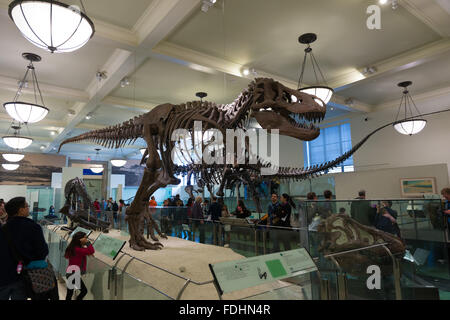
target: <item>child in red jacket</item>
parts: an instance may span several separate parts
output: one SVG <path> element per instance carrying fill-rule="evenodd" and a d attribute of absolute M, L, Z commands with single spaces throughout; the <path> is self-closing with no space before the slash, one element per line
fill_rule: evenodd
<path fill-rule="evenodd" d="M 68 267 L 66 273 L 66 277 L 69 281 L 69 278 L 75 271 L 69 272 L 75 266 L 79 268 L 80 274 L 84 274 L 86 270 L 87 255 L 93 255 L 95 251 L 92 245 L 84 232 L 77 232 L 72 238 L 72 240 L 66 249 L 65 254 L 65 258 L 69 260 Z M 84 283 L 80 277 L 81 291 L 76 300 L 83 300 L 87 293 L 87 289 Z M 66 300 L 71 300 L 73 295 L 74 289 L 68 286 L 67 291 Z"/>

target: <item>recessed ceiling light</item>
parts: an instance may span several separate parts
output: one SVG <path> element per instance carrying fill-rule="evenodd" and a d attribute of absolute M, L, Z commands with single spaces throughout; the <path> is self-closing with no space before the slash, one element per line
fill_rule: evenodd
<path fill-rule="evenodd" d="M 213 6 L 217 1 L 218 0 L 203 0 L 203 3 L 201 7 L 201 11 L 206 12 L 204 13 L 208 12 L 209 8 Z"/>
<path fill-rule="evenodd" d="M 130 81 L 128 77 L 126 77 L 122 79 L 120 83 L 120 86 L 123 88 L 130 85 Z"/>
<path fill-rule="evenodd" d="M 55 135 L 57 134 L 57 131 L 52 130 L 51 132 L 50 130 L 50 135 L 54 136 Z"/>
<path fill-rule="evenodd" d="M 381 5 L 385 5 L 388 1 L 389 0 L 379 0 L 379 4 Z"/>

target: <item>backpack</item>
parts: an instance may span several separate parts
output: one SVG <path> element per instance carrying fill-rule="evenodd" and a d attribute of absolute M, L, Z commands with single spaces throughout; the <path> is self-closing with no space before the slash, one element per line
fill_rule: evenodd
<path fill-rule="evenodd" d="M 114 203 L 112 207 L 113 212 L 114 211 L 118 211 L 119 209 L 118 204 L 116 203 Z"/>

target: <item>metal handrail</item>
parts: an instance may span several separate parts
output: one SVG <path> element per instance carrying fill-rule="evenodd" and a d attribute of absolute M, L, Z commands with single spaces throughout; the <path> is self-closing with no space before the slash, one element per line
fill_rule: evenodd
<path fill-rule="evenodd" d="M 361 251 L 369 249 L 384 246 L 389 244 L 387 243 L 380 243 L 382 244 L 378 244 L 365 247 L 356 249 L 349 250 L 331 254 L 325 255 L 322 257 L 326 258 L 330 258 L 354 252 Z M 319 258 L 317 257 L 312 260 L 319 260 Z"/>
<path fill-rule="evenodd" d="M 203 285 L 208 284 L 213 282 L 213 280 L 208 281 L 204 282 L 197 282 L 189 279 L 183 276 L 178 274 L 171 271 L 155 265 L 153 264 L 136 257 L 134 257 L 129 254 L 124 252 L 123 254 L 128 256 L 132 258 L 132 260 L 135 260 L 139 261 L 145 264 L 153 267 L 170 274 L 180 278 L 187 281 L 188 280 L 190 280 L 191 283 L 198 285 Z M 131 261 L 131 260 L 129 261 L 130 263 Z"/>

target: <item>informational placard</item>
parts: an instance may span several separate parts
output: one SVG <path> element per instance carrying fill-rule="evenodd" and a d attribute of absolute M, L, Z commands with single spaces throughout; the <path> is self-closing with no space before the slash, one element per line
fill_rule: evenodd
<path fill-rule="evenodd" d="M 223 262 L 209 265 L 214 278 L 215 283 L 222 294 L 245 289 L 263 284 L 312 272 L 317 271 L 317 267 L 309 254 L 305 248 L 302 248 L 283 252 L 260 256 L 234 261 Z"/>
<path fill-rule="evenodd" d="M 259 220 L 266 214 L 264 213 L 257 213 L 253 212 L 255 213 L 251 213 L 250 217 L 247 218 L 255 220 Z"/>
<path fill-rule="evenodd" d="M 95 251 L 103 254 L 113 259 L 114 260 L 122 249 L 126 242 L 126 241 L 121 240 L 106 236 L 107 235 L 101 234 L 100 234 L 93 244 Z"/>
<path fill-rule="evenodd" d="M 88 238 L 89 236 L 92 232 L 92 230 L 89 230 L 81 227 L 77 227 L 70 235 L 70 239 L 71 238 L 78 232 L 83 232 L 85 233 Z"/>

